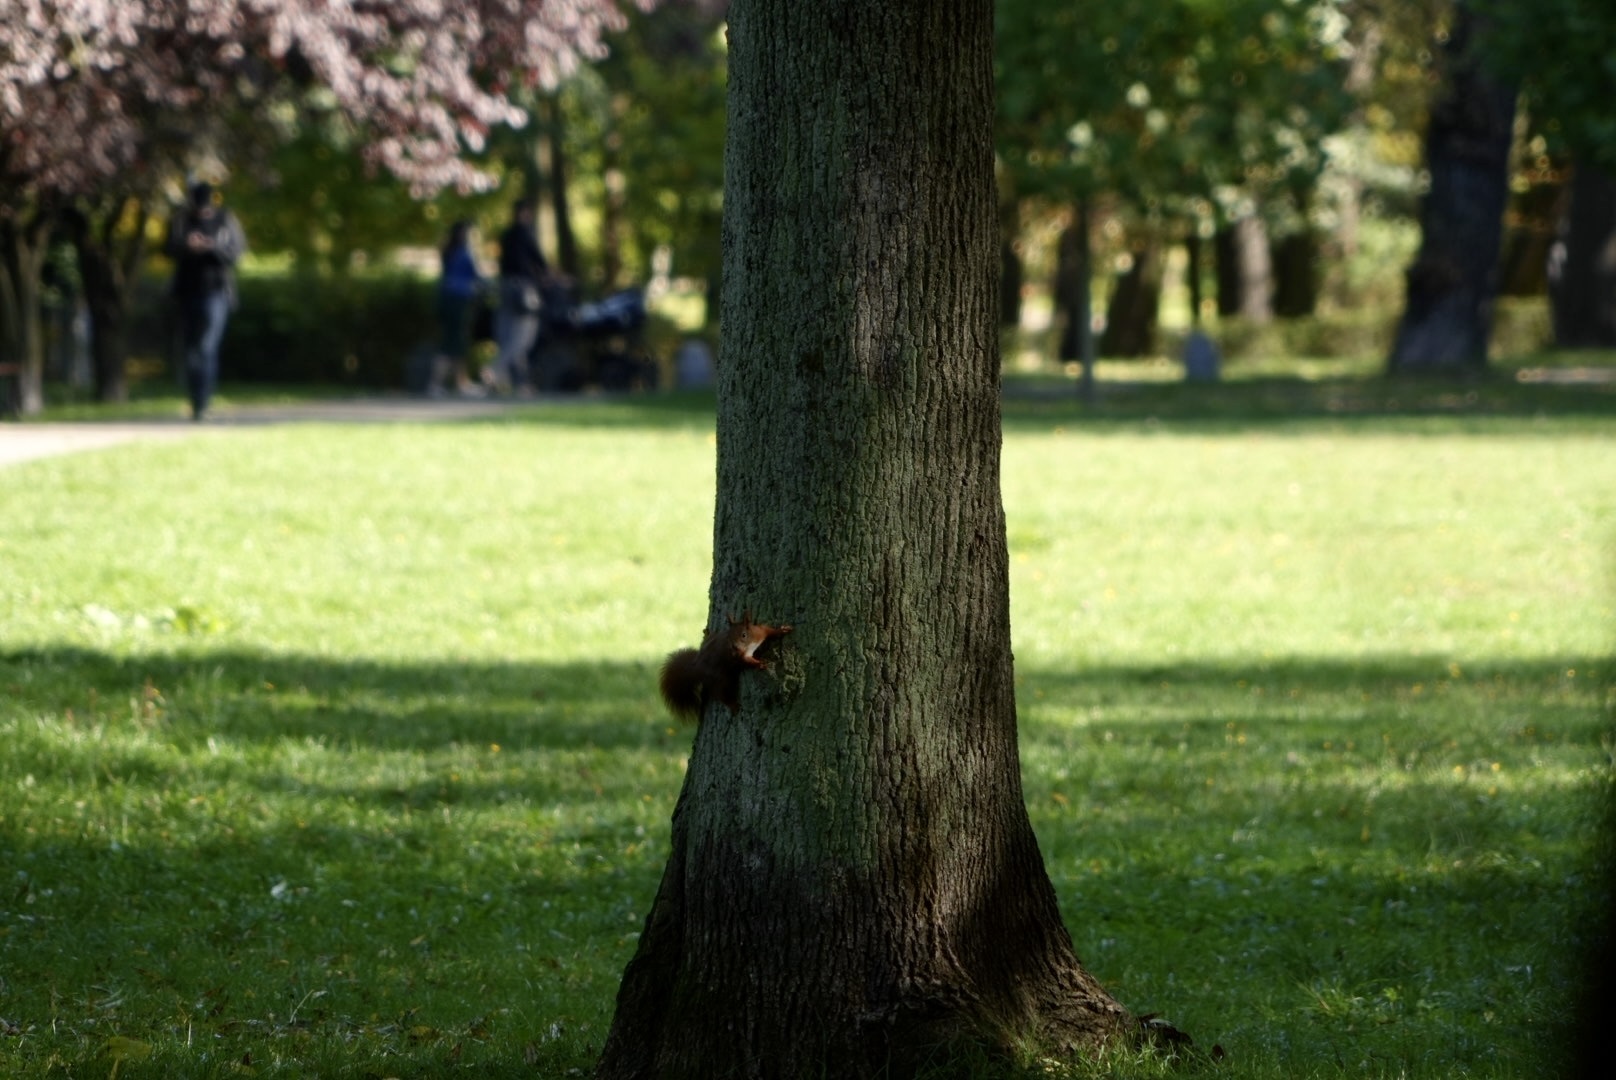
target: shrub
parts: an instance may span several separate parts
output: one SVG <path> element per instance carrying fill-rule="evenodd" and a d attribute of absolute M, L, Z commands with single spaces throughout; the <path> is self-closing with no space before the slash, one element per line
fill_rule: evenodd
<path fill-rule="evenodd" d="M 243 273 L 238 281 L 239 304 L 229 323 L 221 352 L 222 377 L 235 381 L 393 388 L 404 386 L 408 357 L 423 344 L 437 340 L 434 282 L 406 273 L 328 275 L 275 273 Z M 154 273 L 138 285 L 130 341 L 132 358 L 159 360 L 172 371 L 177 367 L 179 349 L 166 277 Z"/>
<path fill-rule="evenodd" d="M 240 305 L 231 321 L 220 361 L 226 377 L 251 382 L 291 382 L 307 384 L 340 384 L 375 388 L 404 386 L 408 358 L 424 343 L 437 339 L 434 283 L 412 275 L 394 273 L 378 275 L 244 275 L 239 283 Z"/>

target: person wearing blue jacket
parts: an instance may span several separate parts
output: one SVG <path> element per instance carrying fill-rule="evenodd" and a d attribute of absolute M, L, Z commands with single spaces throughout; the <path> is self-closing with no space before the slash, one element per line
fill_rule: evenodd
<path fill-rule="evenodd" d="M 440 254 L 441 272 L 438 293 L 438 312 L 442 335 L 439 352 L 428 388 L 429 396 L 442 396 L 451 375 L 457 388 L 463 393 L 472 393 L 472 385 L 468 377 L 466 357 L 469 347 L 471 318 L 485 283 L 472 252 L 471 221 L 461 219 L 452 225 Z"/>

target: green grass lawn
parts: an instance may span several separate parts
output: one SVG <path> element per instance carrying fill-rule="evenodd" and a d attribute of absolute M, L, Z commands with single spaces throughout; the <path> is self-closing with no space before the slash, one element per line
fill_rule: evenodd
<path fill-rule="evenodd" d="M 702 627 L 710 565 L 713 437 L 702 403 L 670 397 L 650 406 L 534 407 L 494 423 L 207 428 L 189 439 L 31 462 L 0 472 L 0 1076 L 587 1076 L 664 861 L 690 733 L 672 726 L 654 698 L 655 665 Z M 1262 381 L 1216 388 L 1134 387 L 1091 411 L 1045 395 L 1007 405 L 1005 476 L 1026 798 L 1081 958 L 1131 1009 L 1157 1013 L 1227 1054 L 1218 1076 L 1542 1076 L 1557 1068 L 1594 909 L 1599 796 L 1611 786 L 1611 561 L 1616 533 L 1616 412 L 1608 392 L 1497 382 L 1472 389 L 1339 381 L 1323 387 Z M 1117 1058 L 1090 1071 L 1157 1076 L 1162 1065 Z"/>

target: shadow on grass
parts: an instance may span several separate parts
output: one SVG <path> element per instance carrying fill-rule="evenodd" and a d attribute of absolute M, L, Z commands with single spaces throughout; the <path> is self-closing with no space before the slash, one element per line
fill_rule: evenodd
<path fill-rule="evenodd" d="M 614 749 L 643 747 L 658 740 L 665 726 L 654 691 L 655 673 L 650 665 L 605 662 L 556 665 L 443 662 L 334 661 L 308 656 L 243 652 L 123 655 L 71 647 L 0 654 L 0 688 L 35 708 L 76 715 L 82 724 L 104 719 L 159 725 L 169 742 L 221 738 L 261 744 L 308 740 L 337 747 L 358 745 L 377 750 L 436 750 L 455 744 Z"/>
<path fill-rule="evenodd" d="M 1392 378 L 1378 375 L 1309 378 L 1274 375 L 1230 378 L 1218 383 L 1101 381 L 1094 403 L 1081 402 L 1074 379 L 1007 375 L 1003 381 L 1003 420 L 1006 431 L 1040 431 L 1056 425 L 1108 430 L 1143 423 L 1170 423 L 1214 430 L 1341 424 L 1397 427 L 1419 422 L 1415 430 L 1431 430 L 1431 420 L 1443 420 L 1442 431 L 1491 430 L 1498 421 L 1555 418 L 1585 421 L 1616 419 L 1616 380 L 1565 381 L 1527 378 L 1536 369 L 1496 368 L 1470 379 Z M 487 403 L 433 402 L 396 395 L 358 399 L 334 387 L 225 386 L 219 399 L 226 422 L 270 422 L 289 409 L 299 422 L 318 422 L 320 417 L 301 414 L 308 408 L 331 407 L 342 422 L 355 422 L 354 404 L 374 406 L 378 419 L 451 424 L 537 425 L 594 429 L 710 430 L 715 424 L 716 398 L 712 391 L 683 391 L 603 397 L 566 397 L 493 409 Z M 137 387 L 127 405 L 63 404 L 37 419 L 74 421 L 173 418 L 183 413 L 183 401 L 167 383 Z M 387 416 L 390 403 L 409 409 L 410 417 Z"/>
<path fill-rule="evenodd" d="M 1443 431 L 1492 430 L 1498 421 L 1555 418 L 1587 421 L 1616 420 L 1616 380 L 1584 383 L 1522 382 L 1511 370 L 1497 370 L 1469 380 L 1368 377 L 1307 378 L 1274 376 L 1201 383 L 1103 382 L 1095 403 L 1085 405 L 1070 382 L 1006 377 L 1002 384 L 1002 417 L 1005 431 L 1044 430 L 1054 424 L 1096 429 L 1127 428 L 1143 422 L 1179 424 L 1214 430 L 1345 424 L 1398 427 L 1418 422 L 1414 430 L 1431 431 L 1431 420 L 1441 420 Z M 716 400 L 711 392 L 675 393 L 545 404 L 510 411 L 499 422 L 588 427 L 666 429 L 710 428 L 715 424 Z"/>
<path fill-rule="evenodd" d="M 635 749 L 657 741 L 669 722 L 655 693 L 655 665 L 644 662 L 541 664 L 451 660 L 429 661 L 334 660 L 306 655 L 241 651 L 129 654 L 70 647 L 0 653 L 0 685 L 14 701 L 33 709 L 120 718 L 160 715 L 168 735 L 225 736 L 255 742 L 303 740 L 386 749 L 429 750 L 456 743 L 563 748 Z M 1132 729 L 1146 721 L 1227 724 L 1247 720 L 1306 721 L 1310 732 L 1362 721 L 1366 702 L 1394 703 L 1412 722 L 1451 692 L 1472 692 L 1495 701 L 1511 695 L 1529 699 L 1533 716 L 1597 712 L 1606 683 L 1616 676 L 1616 661 L 1592 655 L 1538 660 L 1480 659 L 1457 665 L 1446 657 L 1370 657 L 1355 659 L 1306 657 L 1099 667 L 1078 671 L 1018 664 L 1021 712 L 1034 715 L 1050 709 L 1087 721 L 1084 709 Z"/>
<path fill-rule="evenodd" d="M 1258 426 L 1371 424 L 1378 428 L 1419 421 L 1418 430 L 1430 432 L 1432 420 L 1443 420 L 1443 432 L 1484 431 L 1502 420 L 1574 419 L 1583 421 L 1616 419 L 1616 380 L 1588 383 L 1522 382 L 1513 371 L 1499 370 L 1468 380 L 1367 377 L 1311 379 L 1283 377 L 1233 379 L 1217 383 L 1105 383 L 1092 406 L 1080 401 L 1075 384 L 1006 379 L 1004 394 L 1005 430 L 1040 430 L 1052 424 L 1105 427 L 1150 422 L 1185 424 L 1215 430 L 1235 430 Z"/>
<path fill-rule="evenodd" d="M 665 857 L 666 824 L 692 733 L 672 727 L 653 701 L 649 666 L 350 662 L 241 652 L 119 656 L 84 648 L 0 654 L 0 718 L 45 717 L 71 747 L 49 741 L 24 719 L 3 772 L 63 789 L 53 802 L 0 813 L 0 858 L 11 870 L 0 1009 L 45 1054 L 90 1061 L 109 1036 L 151 1040 L 182 1061 L 193 1035 L 224 1060 L 358 1061 L 427 1075 L 461 1049 L 493 1068 L 516 1066 L 536 1043 L 561 1066 L 588 1068 Z M 1020 671 L 1027 803 L 1081 956 L 1133 1009 L 1158 1012 L 1239 1060 L 1312 1075 L 1317 1069 L 1436 1076 L 1489 1062 L 1525 1075 L 1550 1058 L 1571 1003 L 1588 901 L 1571 882 L 1591 861 L 1589 764 L 1599 759 L 1606 660 L 1580 656 L 1555 662 L 1477 661 L 1460 674 L 1434 658 L 1313 659 Z M 211 737 L 245 750 L 215 765 L 205 749 Z"/>

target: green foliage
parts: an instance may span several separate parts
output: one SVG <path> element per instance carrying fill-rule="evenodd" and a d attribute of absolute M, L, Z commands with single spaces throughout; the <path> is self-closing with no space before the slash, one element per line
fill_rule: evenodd
<path fill-rule="evenodd" d="M 551 184 L 538 165 L 549 158 L 550 125 L 560 122 L 571 223 L 584 259 L 584 281 L 598 281 L 605 263 L 607 201 L 618 200 L 620 233 L 612 239 L 626 279 L 649 279 L 657 249 L 665 247 L 672 255 L 669 271 L 678 277 L 715 278 L 719 271 L 718 219 L 722 204 L 726 56 L 722 28 L 722 5 L 704 1 L 662 5 L 649 12 L 628 8 L 628 27 L 611 38 L 611 53 L 599 62 L 574 73 L 546 101 L 526 100 L 534 121 L 520 131 L 496 130 L 490 137 L 490 157 L 504 174 L 534 186 Z M 506 196 L 516 197 L 509 182 Z"/>
<path fill-rule="evenodd" d="M 1226 360 L 1261 358 L 1283 360 L 1290 357 L 1384 357 L 1389 351 L 1395 334 L 1397 315 L 1394 311 L 1353 309 L 1257 324 L 1236 318 L 1219 319 L 1213 334 Z M 1552 341 L 1549 308 L 1544 299 L 1502 299 L 1495 305 L 1489 354 L 1496 358 L 1517 358 L 1541 351 Z M 1182 351 L 1176 343 L 1167 350 L 1172 355 Z"/>
<path fill-rule="evenodd" d="M 649 14 L 631 13 L 631 30 L 617 39 L 612 55 L 597 66 L 601 79 L 625 104 L 613 127 L 612 137 L 620 141 L 622 162 L 626 176 L 625 206 L 640 252 L 647 261 L 656 247 L 665 245 L 674 252 L 673 274 L 699 278 L 716 278 L 720 270 L 719 225 L 722 204 L 727 66 L 720 11 L 703 12 L 702 5 L 668 5 Z"/>
<path fill-rule="evenodd" d="M 1016 190 L 1067 199 L 1081 192 L 1116 191 L 1143 210 L 1160 213 L 1171 201 L 1211 198 L 1220 186 L 1309 185 L 1323 167 L 1322 139 L 1338 128 L 1349 107 L 1339 52 L 1341 19 L 1332 2 L 1301 4 L 1272 0 L 1142 2 L 1076 5 L 1017 0 L 996 5 L 1001 157 L 1015 178 Z"/>
<path fill-rule="evenodd" d="M 13 466 L 1 495 L 0 575 L 0 863 L 0 1074 L 69 1077 L 587 1075 L 662 867 L 691 732 L 670 725 L 653 696 L 660 655 L 695 638 L 705 614 L 714 470 L 710 400 L 667 397 L 640 407 L 532 407 L 495 422 L 238 428 Z M 1384 417 L 1386 384 L 1337 384 L 1359 415 L 1270 413 L 1262 386 L 1232 383 L 1222 405 L 1196 407 L 1201 388 L 1088 413 L 1073 403 L 1010 404 L 1004 459 L 1026 799 L 1080 956 L 1125 1001 L 1228 1051 L 1215 1075 L 1237 1078 L 1553 1075 L 1587 934 L 1594 812 L 1610 782 L 1607 545 L 1616 521 L 1610 398 L 1560 389 L 1598 413 L 1554 420 L 1555 400 L 1499 383 L 1471 414 Z M 1080 1066 L 1029 1061 L 1009 1076 L 1184 1076 L 1158 1054 L 1122 1049 Z"/>
<path fill-rule="evenodd" d="M 1551 149 L 1572 152 L 1576 157 L 1609 171 L 1616 171 L 1616 117 L 1610 105 L 1616 98 L 1616 7 L 1603 0 L 1467 0 L 1491 22 L 1483 46 L 1500 67 L 1521 82 L 1540 127 L 1550 136 Z"/>
<path fill-rule="evenodd" d="M 493 220 L 499 209 L 492 197 L 466 197 L 441 192 L 428 202 L 413 197 L 405 183 L 366 164 L 362 156 L 362 141 L 338 119 L 312 116 L 287 138 L 260 152 L 255 164 L 225 188 L 229 203 L 244 224 L 253 250 L 288 254 L 303 272 L 347 271 L 356 255 L 367 255 L 374 261 L 400 246 L 439 247 L 449 222 L 461 216 Z"/>

